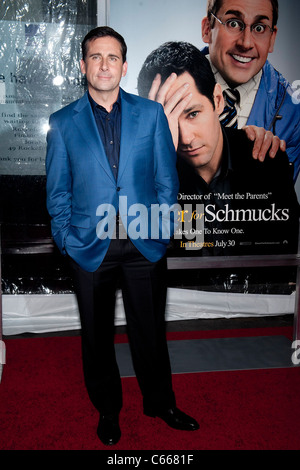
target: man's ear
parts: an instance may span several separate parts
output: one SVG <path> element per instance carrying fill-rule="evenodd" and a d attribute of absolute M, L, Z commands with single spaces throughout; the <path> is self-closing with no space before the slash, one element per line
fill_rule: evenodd
<path fill-rule="evenodd" d="M 80 66 L 82 74 L 85 74 L 86 72 L 85 63 L 83 59 L 81 59 L 80 64 Z"/>
<path fill-rule="evenodd" d="M 218 115 L 219 115 L 223 112 L 224 108 L 224 99 L 222 89 L 220 84 L 218 82 L 215 86 L 214 93 L 214 97 L 215 109 Z"/>
<path fill-rule="evenodd" d="M 272 53 L 274 50 L 275 43 L 278 30 L 279 29 L 275 26 L 274 25 L 272 36 L 270 42 L 269 53 Z"/>
<path fill-rule="evenodd" d="M 202 38 L 203 42 L 208 43 L 212 42 L 211 41 L 211 28 L 210 21 L 208 17 L 204 17 L 202 21 Z"/>
<path fill-rule="evenodd" d="M 125 77 L 127 73 L 128 68 L 128 64 L 126 60 L 123 64 L 122 73 L 122 77 Z"/>

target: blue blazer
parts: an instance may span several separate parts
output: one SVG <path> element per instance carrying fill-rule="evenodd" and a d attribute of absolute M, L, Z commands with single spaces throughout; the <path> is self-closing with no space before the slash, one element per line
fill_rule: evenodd
<path fill-rule="evenodd" d="M 108 249 L 115 224 L 115 214 L 119 213 L 129 236 L 139 251 L 149 260 L 153 262 L 157 261 L 165 254 L 167 245 L 174 229 L 174 224 L 170 224 L 171 230 L 164 230 L 162 225 L 158 226 L 158 212 L 151 211 L 152 206 L 163 208 L 164 221 L 160 220 L 161 224 L 167 222 L 170 215 L 168 210 L 177 203 L 178 181 L 176 166 L 176 154 L 167 120 L 161 104 L 130 94 L 120 88 L 121 106 L 121 135 L 119 167 L 117 181 L 114 177 L 101 141 L 89 101 L 87 92 L 83 97 L 60 110 L 50 116 L 47 140 L 46 170 L 47 176 L 47 206 L 51 219 L 52 235 L 58 247 L 63 254 L 68 254 L 86 271 L 93 272 L 99 267 Z"/>

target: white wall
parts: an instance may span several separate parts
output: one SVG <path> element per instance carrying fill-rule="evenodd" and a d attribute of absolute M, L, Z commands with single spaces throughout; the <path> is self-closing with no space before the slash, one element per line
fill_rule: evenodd
<path fill-rule="evenodd" d="M 136 88 L 136 78 L 147 55 L 163 43 L 172 40 L 182 40 L 190 42 L 198 47 L 202 47 L 201 30 L 201 20 L 204 16 L 205 8 L 204 0 L 132 0 L 127 1 L 121 0 L 110 0 L 110 18 L 109 25 L 115 29 L 124 36 L 128 47 L 128 59 L 129 67 L 127 76 L 122 83 L 124 89 L 132 93 L 137 93 Z"/>

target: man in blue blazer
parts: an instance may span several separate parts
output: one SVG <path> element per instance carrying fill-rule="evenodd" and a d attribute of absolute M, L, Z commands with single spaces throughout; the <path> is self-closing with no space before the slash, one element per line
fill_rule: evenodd
<path fill-rule="evenodd" d="M 171 372 L 165 333 L 164 317 L 166 294 L 166 248 L 173 231 L 178 185 L 176 166 L 176 154 L 165 114 L 160 104 L 124 92 L 120 87 L 120 81 L 127 73 L 126 46 L 123 37 L 109 27 L 93 29 L 84 39 L 82 45 L 81 71 L 86 75 L 89 90 L 82 98 L 50 116 L 46 162 L 47 180 L 47 205 L 52 221 L 53 237 L 61 252 L 69 257 L 73 272 L 81 319 L 83 363 L 86 386 L 92 402 L 100 414 L 97 434 L 105 445 L 116 444 L 120 438 L 119 414 L 122 407 L 121 381 L 114 349 L 114 314 L 116 289 L 121 285 L 134 368 L 143 396 L 144 413 L 149 416 L 162 418 L 167 424 L 176 429 L 193 430 L 198 429 L 198 423 L 177 408 L 172 387 Z"/>

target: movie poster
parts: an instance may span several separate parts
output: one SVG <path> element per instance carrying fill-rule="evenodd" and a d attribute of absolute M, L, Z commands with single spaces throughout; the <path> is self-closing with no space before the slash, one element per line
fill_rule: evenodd
<path fill-rule="evenodd" d="M 177 149 L 180 186 L 178 201 L 181 207 L 178 216 L 178 225 L 170 252 L 173 256 L 218 256 L 297 253 L 298 247 L 298 236 L 299 214 L 296 179 L 286 157 L 280 154 L 274 160 L 267 158 L 264 163 L 253 160 L 251 152 L 252 147 L 241 131 L 223 130 L 223 151 L 214 173 L 209 175 L 197 160 L 202 156 L 204 163 L 207 156 L 205 150 L 218 143 L 214 137 L 217 131 L 204 120 L 199 119 L 199 127 L 193 130 L 193 135 L 186 135 L 190 129 L 183 120 Z M 128 91 L 148 98 L 151 94 L 151 85 L 157 73 L 162 74 L 162 83 L 167 77 L 167 73 L 188 63 L 188 55 L 192 53 L 186 42 L 202 50 L 207 44 L 202 37 L 201 21 L 206 15 L 207 0 L 170 1 L 162 2 L 156 0 L 140 2 L 136 0 L 124 3 L 120 0 L 110 0 L 110 25 L 123 34 L 127 41 L 129 69 L 122 86 Z M 281 1 L 279 3 L 279 22 L 274 52 L 269 55 L 269 61 L 292 83 L 289 91 L 293 100 L 293 106 L 299 106 L 298 93 L 300 72 L 298 63 L 291 59 L 291 45 L 298 35 L 295 11 L 299 10 L 299 4 L 293 0 Z M 193 113 L 189 117 L 196 123 L 198 110 L 192 97 L 190 104 Z M 259 52 L 254 47 L 244 55 L 253 56 Z M 163 104 L 169 113 L 167 97 Z M 269 129 L 275 134 L 278 128 L 274 126 Z M 252 118 L 252 123 L 259 125 L 259 120 Z M 246 124 L 245 118 L 238 128 Z M 194 147 L 204 147 L 198 152 Z M 204 51 L 209 61 L 208 50 Z M 295 119 L 290 126 L 295 126 Z M 240 58 L 245 61 L 251 58 Z M 259 76 L 256 91 L 259 87 Z"/>

